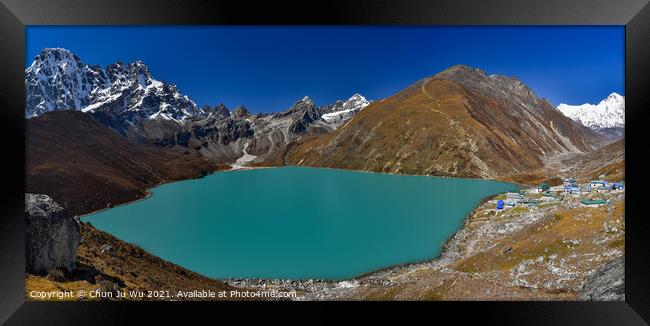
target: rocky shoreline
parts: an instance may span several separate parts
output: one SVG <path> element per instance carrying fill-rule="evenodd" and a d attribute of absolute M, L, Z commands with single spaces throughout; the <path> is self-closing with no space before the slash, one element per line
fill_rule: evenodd
<path fill-rule="evenodd" d="M 467 226 L 471 222 L 471 218 L 481 206 L 495 196 L 490 196 L 483 199 L 465 219 L 463 226 L 446 240 L 440 252 L 437 256 L 427 260 L 395 265 L 372 271 L 350 279 L 338 281 L 319 279 L 300 280 L 255 278 L 232 278 L 222 280 L 232 286 L 262 289 L 273 289 L 279 291 L 293 291 L 303 294 L 295 300 L 328 300 L 335 299 L 362 285 L 368 285 L 389 288 L 397 284 L 386 277 L 400 272 L 429 268 L 440 270 L 462 257 L 461 249 L 463 240 L 467 237 Z M 367 171 L 360 171 L 371 173 Z"/>
<path fill-rule="evenodd" d="M 603 268 L 607 263 L 623 257 L 624 251 L 616 245 L 624 240 L 624 226 L 613 233 L 601 230 L 603 226 L 599 224 L 595 230 L 590 224 L 582 232 L 587 232 L 594 244 L 584 252 L 578 250 L 585 240 L 568 238 L 548 239 L 544 229 L 557 222 L 558 213 L 574 210 L 577 219 L 588 218 L 603 210 L 612 219 L 612 209 L 617 209 L 624 204 L 624 193 L 612 197 L 612 208 L 594 209 L 583 209 L 570 200 L 564 205 L 551 204 L 511 216 L 506 215 L 488 218 L 482 217 L 485 208 L 491 206 L 490 200 L 485 200 L 468 216 L 462 228 L 446 242 L 439 256 L 429 261 L 394 266 L 343 281 L 313 280 L 249 279 L 228 279 L 223 281 L 229 285 L 257 289 L 284 291 L 294 291 L 298 294 L 294 300 L 475 300 L 621 300 L 621 269 Z M 507 270 L 485 270 L 468 268 L 468 263 L 489 252 L 496 252 L 499 260 L 506 256 L 513 256 L 512 261 L 504 260 L 508 266 Z M 509 239 L 527 238 L 532 231 L 539 239 L 535 239 L 528 248 L 518 246 L 517 242 L 507 246 Z M 542 244 L 539 256 L 529 257 L 537 244 Z M 622 210 L 621 215 L 604 223 L 622 223 Z M 612 283 L 605 280 L 618 279 L 617 286 L 610 288 Z M 593 280 L 598 273 L 603 275 Z M 563 248 L 556 248 L 556 242 Z M 455 285 L 456 289 L 451 288 L 450 283 Z M 535 228 L 543 231 L 535 233 Z M 479 260 L 483 264 L 491 263 Z"/>

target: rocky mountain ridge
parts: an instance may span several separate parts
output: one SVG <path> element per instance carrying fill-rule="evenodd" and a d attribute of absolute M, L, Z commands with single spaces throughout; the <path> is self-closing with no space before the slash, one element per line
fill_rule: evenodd
<path fill-rule="evenodd" d="M 110 65 L 105 69 L 84 64 L 77 56 L 67 50 L 58 48 L 52 49 L 47 48 L 42 50 L 29 68 L 25 70 L 27 95 L 26 118 L 36 117 L 50 111 L 75 110 L 90 114 L 103 124 L 124 136 L 137 142 L 165 147 L 180 147 L 197 149 L 208 159 L 218 163 L 231 163 L 251 152 L 258 161 L 273 154 L 304 134 L 330 132 L 351 118 L 371 102 L 358 93 L 346 100 L 342 100 L 330 105 L 318 106 L 307 96 L 296 102 L 288 109 L 282 112 L 266 114 L 251 114 L 246 107 L 240 106 L 231 111 L 224 105 L 197 107 L 193 101 L 180 93 L 175 85 L 161 82 L 153 78 L 146 65 L 140 61 L 124 64 L 120 62 Z"/>

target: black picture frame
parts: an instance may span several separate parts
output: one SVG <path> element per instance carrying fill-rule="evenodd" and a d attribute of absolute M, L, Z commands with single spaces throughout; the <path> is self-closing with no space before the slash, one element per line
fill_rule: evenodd
<path fill-rule="evenodd" d="M 233 303 L 100 303 L 26 302 L 24 290 L 24 190 L 25 150 L 20 138 L 24 136 L 24 64 L 25 25 L 174 25 L 178 24 L 295 25 L 598 25 L 625 25 L 626 161 L 626 249 L 626 285 L 625 302 L 439 302 L 410 304 L 393 303 L 392 307 L 419 307 L 430 315 L 455 312 L 456 322 L 477 318 L 483 322 L 542 324 L 593 325 L 597 324 L 642 325 L 650 321 L 650 252 L 648 232 L 648 215 L 643 207 L 648 183 L 644 144 L 647 139 L 645 127 L 650 109 L 650 7 L 647 0 L 606 1 L 602 0 L 556 0 L 502 1 L 459 0 L 431 1 L 423 0 L 393 1 L 386 0 L 364 1 L 310 1 L 296 2 L 262 1 L 255 3 L 241 1 L 79 0 L 0 0 L 0 140 L 5 150 L 0 165 L 2 173 L 0 231 L 0 322 L 12 325 L 60 324 L 134 322 L 169 318 L 177 314 L 179 309 L 188 309 L 194 317 L 199 312 L 218 315 L 220 319 L 233 312 L 246 319 L 273 311 L 280 320 L 291 320 L 283 313 L 294 313 L 298 309 L 316 313 L 308 320 L 337 317 L 329 312 L 334 308 L 351 305 L 342 303 L 259 303 L 255 304 Z M 372 303 L 353 303 L 354 308 L 369 308 L 382 318 L 391 311 Z"/>

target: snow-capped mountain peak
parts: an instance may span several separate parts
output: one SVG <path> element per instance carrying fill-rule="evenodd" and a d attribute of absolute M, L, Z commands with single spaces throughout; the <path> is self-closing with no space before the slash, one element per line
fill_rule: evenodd
<path fill-rule="evenodd" d="M 164 118 L 179 121 L 199 112 L 194 102 L 180 93 L 175 85 L 164 83 L 153 78 L 147 66 L 141 60 L 126 64 L 119 62 L 109 65 L 104 69 L 96 65 L 85 65 L 78 57 L 68 50 L 59 48 L 46 48 L 39 53 L 30 67 L 25 70 L 26 77 L 25 82 L 27 94 L 25 115 L 28 119 L 50 111 L 67 110 L 81 110 L 85 112 L 105 111 L 111 114 L 129 113 L 126 119 L 131 122 L 140 119 Z"/>
<path fill-rule="evenodd" d="M 30 71 L 34 69 L 37 74 L 41 68 L 51 67 L 55 66 L 61 69 L 65 73 L 69 73 L 71 69 L 78 68 L 82 65 L 79 58 L 67 49 L 59 48 L 45 48 L 36 56 L 31 66 L 26 70 Z"/>
<path fill-rule="evenodd" d="M 624 127 L 625 115 L 625 101 L 624 97 L 614 92 L 597 104 L 596 105 L 587 103 L 580 105 L 570 105 L 562 103 L 557 108 L 568 117 L 581 123 L 586 126 L 596 130 L 606 128 L 620 128 Z"/>
<path fill-rule="evenodd" d="M 308 96 L 304 96 L 299 102 L 302 102 L 306 104 L 311 104 L 309 105 L 313 104 L 313 100 Z"/>
<path fill-rule="evenodd" d="M 600 102 L 603 103 L 608 107 L 614 108 L 616 109 L 620 108 L 624 108 L 625 98 L 621 95 L 615 92 L 613 92 L 604 100 Z"/>
<path fill-rule="evenodd" d="M 350 108 L 363 108 L 371 103 L 362 95 L 358 93 L 356 93 L 353 95 L 344 102 L 343 107 Z"/>
<path fill-rule="evenodd" d="M 32 64 L 25 70 L 26 76 L 25 85 L 27 94 L 26 103 L 26 117 L 33 117 L 49 111 L 57 110 L 64 107 L 70 109 L 78 110 L 89 104 L 87 98 L 100 87 L 104 87 L 107 81 L 104 73 L 96 67 L 84 65 L 77 56 L 65 49 L 57 48 L 44 48 L 35 58 Z"/>
<path fill-rule="evenodd" d="M 343 123 L 370 104 L 371 102 L 359 93 L 356 93 L 344 101 L 338 101 L 335 103 L 322 109 L 323 115 L 320 117 L 334 128 L 336 128 Z"/>
<path fill-rule="evenodd" d="M 613 92 L 608 96 L 597 104 L 591 104 L 587 103 L 580 105 L 570 105 L 562 103 L 557 108 L 562 113 L 573 120 L 577 121 L 590 128 L 613 139 L 622 138 L 624 134 L 625 118 L 625 100 L 623 96 Z"/>

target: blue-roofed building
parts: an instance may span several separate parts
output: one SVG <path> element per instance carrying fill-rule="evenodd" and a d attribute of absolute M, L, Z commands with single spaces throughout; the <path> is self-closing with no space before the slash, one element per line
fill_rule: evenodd
<path fill-rule="evenodd" d="M 498 200 L 497 202 L 496 209 L 498 210 L 502 210 L 504 207 L 504 201 L 502 200 Z"/>
<path fill-rule="evenodd" d="M 568 178 L 564 178 L 563 180 L 563 184 L 566 186 L 571 185 L 576 183 L 576 179 L 572 177 Z"/>
<path fill-rule="evenodd" d="M 623 183 L 615 182 L 612 185 L 612 190 L 622 190 L 624 189 L 624 185 Z"/>
<path fill-rule="evenodd" d="M 565 185 L 564 187 L 564 191 L 565 193 L 574 194 L 580 194 L 581 190 L 580 186 L 576 184 L 572 184 L 568 185 Z"/>

